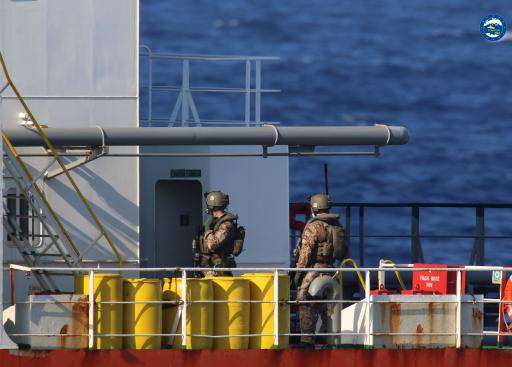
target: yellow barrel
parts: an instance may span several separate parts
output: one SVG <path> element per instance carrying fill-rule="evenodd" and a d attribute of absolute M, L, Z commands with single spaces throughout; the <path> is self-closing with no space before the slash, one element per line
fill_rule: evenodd
<path fill-rule="evenodd" d="M 250 316 L 251 314 L 250 331 L 251 334 L 274 334 L 274 303 L 251 303 Z M 250 281 L 250 295 L 251 301 L 259 301 L 272 302 L 274 299 L 274 275 L 271 273 L 249 273 L 242 276 Z M 279 333 L 289 333 L 290 329 L 290 307 L 288 303 L 283 302 L 279 305 L 278 318 L 278 329 Z M 249 348 L 260 349 L 271 349 L 274 345 L 274 336 L 254 336 L 250 337 Z M 288 276 L 281 273 L 278 277 L 278 297 L 279 301 L 288 301 L 290 297 L 290 280 Z M 279 348 L 287 348 L 289 339 L 288 336 L 279 336 Z"/>
<path fill-rule="evenodd" d="M 214 336 L 227 335 L 244 335 L 249 333 L 250 329 L 250 303 L 214 303 Z M 250 287 L 248 279 L 237 277 L 211 277 L 212 281 L 215 301 L 246 301 L 250 300 Z M 237 337 L 230 337 L 214 338 L 213 347 L 217 349 L 248 349 L 249 337 Z"/>
<path fill-rule="evenodd" d="M 94 334 L 123 334 L 123 309 L 122 304 L 96 304 L 94 311 Z M 94 298 L 95 302 L 119 302 L 123 301 L 123 284 L 121 274 L 111 274 L 99 273 L 94 275 Z M 116 336 L 106 336 L 102 337 L 95 337 L 94 345 L 96 349 L 121 349 L 123 344 L 122 337 Z M 89 275 L 77 276 L 78 280 L 76 280 L 75 285 L 85 295 L 89 295 Z M 78 285 L 80 278 L 82 281 L 82 286 Z"/>
<path fill-rule="evenodd" d="M 211 336 L 213 332 L 213 303 L 189 303 L 187 306 L 187 335 L 193 334 L 197 336 L 187 336 L 186 345 L 186 349 L 211 349 L 213 341 L 211 337 L 203 337 L 200 335 Z M 187 278 L 187 298 L 188 302 L 213 300 L 213 290 L 211 280 L 207 279 Z M 181 334 L 181 320 L 175 320 L 178 308 L 178 306 L 168 304 L 164 304 L 163 309 L 163 334 Z M 182 278 L 165 278 L 163 288 L 163 299 L 166 301 L 180 301 L 182 298 Z M 182 336 L 177 337 L 162 337 L 162 347 L 170 345 L 176 348 L 180 348 L 182 344 Z"/>
<path fill-rule="evenodd" d="M 74 293 L 77 294 L 84 294 L 84 275 L 81 273 L 75 273 L 74 280 Z"/>
<path fill-rule="evenodd" d="M 162 304 L 153 303 L 149 304 L 137 303 L 132 304 L 123 304 L 123 313 L 124 325 L 123 334 L 162 334 Z M 132 302 L 161 301 L 162 297 L 162 287 L 161 280 L 157 279 L 135 278 L 130 279 L 124 279 L 123 284 L 124 302 Z M 160 349 L 161 345 L 161 336 L 125 336 L 123 339 L 123 345 L 125 349 Z"/>

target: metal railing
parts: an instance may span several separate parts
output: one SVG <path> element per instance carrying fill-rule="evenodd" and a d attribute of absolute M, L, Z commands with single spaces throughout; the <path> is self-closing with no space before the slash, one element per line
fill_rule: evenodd
<path fill-rule="evenodd" d="M 245 126 L 258 125 L 262 124 L 261 111 L 261 99 L 263 94 L 280 92 L 278 89 L 272 89 L 262 88 L 262 66 L 263 62 L 278 60 L 278 57 L 203 55 L 182 55 L 178 54 L 154 52 L 147 46 L 141 44 L 139 56 L 146 59 L 147 66 L 146 71 L 146 82 L 140 86 L 140 91 L 146 94 L 147 103 L 145 104 L 146 112 L 145 118 L 140 118 L 140 125 L 149 127 L 156 126 L 187 126 L 192 125 L 196 126 L 209 125 L 218 126 L 222 125 L 235 126 Z M 245 65 L 245 85 L 240 87 L 207 87 L 191 86 L 191 64 L 197 62 L 222 63 L 231 62 Z M 243 119 L 238 120 L 220 119 L 205 119 L 200 117 L 193 95 L 197 93 L 243 94 L 245 99 L 244 104 Z M 155 73 L 155 61 L 168 62 L 181 62 L 181 85 L 154 84 L 154 80 L 158 79 Z M 177 97 L 168 116 L 155 116 L 154 109 L 154 100 L 156 93 L 166 93 L 166 101 L 172 101 L 173 95 L 177 93 Z M 168 104 L 159 100 L 157 105 L 166 105 Z M 236 106 L 229 106 L 232 110 Z"/>
<path fill-rule="evenodd" d="M 486 233 L 485 216 L 486 209 L 511 210 L 507 213 L 502 213 L 509 218 L 508 223 L 512 218 L 512 204 L 508 203 L 497 204 L 493 203 L 377 203 L 352 202 L 335 202 L 332 210 L 340 209 L 345 221 L 344 226 L 349 244 L 355 239 L 358 249 L 358 254 L 351 254 L 354 258 L 358 257 L 358 262 L 362 267 L 366 262 L 366 246 L 369 239 L 410 239 L 410 262 L 414 263 L 429 262 L 424 255 L 422 240 L 427 239 L 444 239 L 449 240 L 464 239 L 473 240 L 471 251 L 468 255 L 467 263 L 471 265 L 485 265 L 485 246 L 486 240 L 512 240 L 512 234 L 492 235 Z M 449 210 L 454 209 L 460 209 L 474 211 L 474 234 L 460 235 L 438 233 L 426 234 L 421 232 L 420 211 L 430 208 L 436 208 Z M 410 232 L 406 234 L 386 233 L 367 233 L 368 227 L 365 221 L 370 210 L 401 208 L 410 210 Z M 300 235 L 299 231 L 291 230 L 290 237 L 290 255 Z M 352 222 L 357 221 L 356 233 L 352 233 Z M 504 260 L 512 261 L 512 258 Z M 354 217 L 354 210 L 357 212 Z"/>
<path fill-rule="evenodd" d="M 216 300 L 212 299 L 192 300 L 187 296 L 187 283 L 191 275 L 199 271 L 212 270 L 208 268 L 181 268 L 177 267 L 147 268 L 80 268 L 46 267 L 32 268 L 11 264 L 11 269 L 26 272 L 70 272 L 69 275 L 79 272 L 87 272 L 89 277 L 88 295 L 95 294 L 94 281 L 96 273 L 109 272 L 168 272 L 173 275 L 181 272 L 181 299 L 173 301 L 162 300 L 154 301 L 96 301 L 94 297 L 88 297 L 88 334 L 77 334 L 88 338 L 88 347 L 93 349 L 96 337 L 127 337 L 138 336 L 181 337 L 182 348 L 187 348 L 187 336 L 217 339 L 222 338 L 266 336 L 273 336 L 274 347 L 279 348 L 279 337 L 324 336 L 335 336 L 344 337 L 351 336 L 362 337 L 365 345 L 371 346 L 375 337 L 425 336 L 454 337 L 453 347 L 463 347 L 462 341 L 464 336 L 483 337 L 496 337 L 497 346 L 501 346 L 505 337 L 512 337 L 512 332 L 502 330 L 503 322 L 503 313 L 501 308 L 503 304 L 512 304 L 512 300 L 503 300 L 503 289 L 505 282 L 501 280 L 499 298 L 473 297 L 469 299 L 463 297 L 463 273 L 499 272 L 502 279 L 506 279 L 505 274 L 512 268 L 496 266 L 468 266 L 457 268 L 415 268 L 410 265 L 387 264 L 377 268 L 268 268 L 264 267 L 252 268 L 218 268 L 217 271 L 254 272 L 273 273 L 273 301 L 245 300 Z M 127 334 L 123 333 L 101 334 L 95 332 L 95 305 L 104 304 L 169 304 L 180 307 L 182 320 L 187 320 L 187 309 L 197 303 L 266 303 L 273 304 L 273 333 L 258 333 L 215 335 L 187 333 L 187 322 L 181 322 L 181 331 L 172 333 Z M 381 298 L 372 295 L 372 274 L 397 271 L 401 273 L 424 272 L 456 272 L 456 292 L 443 300 L 441 296 L 436 299 L 411 299 L 401 304 L 425 304 L 429 309 L 434 304 L 455 304 L 455 329 L 441 332 L 424 332 L 420 327 L 414 332 L 374 331 L 375 320 L 371 320 L 375 304 L 397 304 L 396 300 Z M 341 329 L 335 332 L 302 333 L 284 332 L 279 329 L 279 305 L 302 305 L 304 304 L 330 304 L 334 306 L 361 304 L 365 306 L 364 317 L 364 331 Z M 292 271 L 307 272 L 317 272 L 323 274 L 338 274 L 360 272 L 364 274 L 364 290 L 360 300 L 338 298 L 297 300 L 280 299 L 278 290 L 279 274 L 287 274 Z M 462 331 L 462 310 L 463 304 L 483 305 L 494 304 L 500 306 L 498 330 L 484 330 L 482 320 L 482 331 Z M 39 333 L 35 334 L 10 334 L 14 336 L 68 336 L 54 333 L 43 334 Z M 486 315 L 480 315 L 473 310 L 473 316 L 482 319 Z M 340 307 L 334 312 L 341 312 L 341 319 L 344 315 Z"/>

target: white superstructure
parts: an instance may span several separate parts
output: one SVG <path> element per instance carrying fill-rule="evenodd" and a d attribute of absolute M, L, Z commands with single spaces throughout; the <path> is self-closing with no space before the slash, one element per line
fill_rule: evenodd
<path fill-rule="evenodd" d="M 239 258 L 239 263 L 245 265 L 270 265 L 287 266 L 289 258 L 288 217 L 288 157 L 183 158 L 179 157 L 138 158 L 139 147 L 110 147 L 108 153 L 132 155 L 98 158 L 70 172 L 123 257 L 124 266 L 183 266 L 192 264 L 191 239 L 204 218 L 203 192 L 218 189 L 229 193 L 232 203 L 230 210 L 240 215 L 240 223 L 247 228 L 246 250 Z M 101 1 L 58 0 L 13 1 L 0 2 L 0 46 L 12 78 L 39 123 L 52 127 L 139 127 L 139 85 L 138 2 L 125 0 Z M 98 237 L 98 229 L 63 174 L 40 181 L 46 196 L 79 248 L 86 251 Z M 31 238 L 33 246 L 45 246 L 44 231 L 25 205 L 15 184 L 8 177 L 3 193 L 10 196 L 8 205 L 19 223 L 30 233 L 37 236 Z M 1 94 L 0 116 L 4 129 L 30 124 L 21 105 L 11 90 L 7 89 Z M 84 256 L 86 263 L 105 267 L 117 265 L 116 256 L 102 237 Z M 261 147 L 147 147 L 142 152 L 233 152 L 250 153 L 261 152 Z M 23 300 L 31 290 L 39 289 L 36 280 L 17 273 L 16 278 L 16 300 Z M 23 159 L 30 164 L 35 176 L 41 171 L 54 171 L 58 166 L 46 167 L 50 161 L 47 157 L 29 157 Z M 17 250 L 4 236 L 4 265 L 23 262 Z M 42 148 L 19 148 L 20 153 L 46 153 Z M 182 171 L 195 171 L 193 177 L 183 177 Z M 268 151 L 286 152 L 286 148 L 275 147 Z M 63 287 L 72 290 L 69 276 Z M 67 157 L 64 161 L 71 162 L 79 158 Z M 256 75 L 256 82 L 261 88 L 261 78 Z M 4 303 L 8 302 L 8 292 L 4 292 Z M 9 289 L 8 281 L 4 281 L 4 290 Z M 261 113 L 258 108 L 256 115 L 259 121 Z M 255 100 L 261 104 L 259 92 Z M 175 103 L 169 100 L 169 110 Z M 0 85 L 5 82 L 0 75 Z"/>

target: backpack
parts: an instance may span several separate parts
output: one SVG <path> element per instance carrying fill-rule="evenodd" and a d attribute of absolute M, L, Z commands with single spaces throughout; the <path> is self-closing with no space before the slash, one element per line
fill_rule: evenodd
<path fill-rule="evenodd" d="M 220 218 L 215 224 L 213 229 L 217 230 L 222 223 L 226 221 L 232 221 L 235 228 L 232 240 L 224 253 L 228 255 L 232 254 L 236 257 L 240 255 L 243 251 L 243 247 L 245 238 L 246 231 L 244 226 L 238 225 L 238 216 L 228 213 Z"/>
<path fill-rule="evenodd" d="M 320 245 L 321 249 L 319 249 L 322 253 L 318 253 L 318 255 L 327 256 L 331 256 L 335 259 L 341 260 L 345 258 L 348 252 L 344 231 L 342 227 L 339 222 L 339 215 L 335 214 L 322 214 L 311 219 L 310 222 L 321 221 L 327 224 L 326 241 Z"/>

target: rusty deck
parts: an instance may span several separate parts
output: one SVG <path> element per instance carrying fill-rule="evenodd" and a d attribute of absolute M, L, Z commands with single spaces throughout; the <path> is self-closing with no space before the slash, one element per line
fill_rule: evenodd
<path fill-rule="evenodd" d="M 242 362 L 245 367 L 304 366 L 390 367 L 462 367 L 509 367 L 512 363 L 512 351 L 501 349 L 461 349 L 448 348 L 444 349 L 427 349 L 405 350 L 375 349 L 301 350 L 293 349 L 279 351 L 267 350 L 212 350 L 192 351 L 170 350 L 123 350 L 101 351 L 72 350 L 30 351 L 0 350 L 0 366 L 17 367 L 61 367 L 103 367 L 142 366 L 155 367 L 159 366 L 180 367 L 208 366 L 213 367 L 239 366 Z"/>

